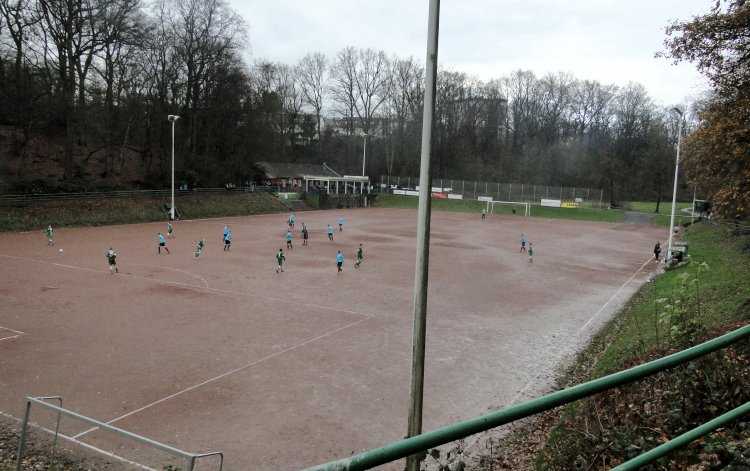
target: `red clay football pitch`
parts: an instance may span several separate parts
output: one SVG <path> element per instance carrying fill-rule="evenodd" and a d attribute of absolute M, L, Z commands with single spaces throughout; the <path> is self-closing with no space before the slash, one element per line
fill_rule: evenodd
<path fill-rule="evenodd" d="M 226 470 L 298 470 L 403 439 L 407 427 L 417 215 L 414 210 L 355 209 L 297 213 L 292 250 L 286 249 L 286 214 L 175 222 L 175 238 L 166 240 L 171 253 L 157 254 L 157 232 L 166 233 L 166 223 L 55 230 L 55 246 L 48 246 L 44 232 L 0 234 L 0 413 L 7 419 L 22 417 L 26 396 L 63 396 L 65 408 L 190 452 L 223 451 Z M 492 215 L 482 222 L 478 214 L 432 212 L 423 431 L 427 431 L 529 399 L 547 390 L 560 362 L 570 357 L 655 270 L 650 248 L 666 235 L 666 229 L 650 226 L 584 222 Z M 77 441 L 159 470 L 167 463 L 184 468 L 182 462 L 75 421 L 63 419 L 60 433 Z M 54 422 L 51 414 L 32 408 L 31 420 L 49 428 Z M 521 232 L 534 247 L 534 260 L 518 250 Z M 115 248 L 119 273 L 109 274 L 106 251 Z M 227 223 L 233 233 L 231 251 L 223 251 L 222 230 Z M 287 254 L 283 273 L 277 273 L 275 255 L 280 247 Z M 303 246 L 299 232 L 303 221 L 310 230 L 309 246 Z M 358 269 L 353 264 L 358 244 L 363 243 L 364 261 Z M 198 259 L 192 255 L 200 238 L 206 238 L 205 249 Z M 339 249 L 345 257 L 342 273 L 337 273 L 336 256 Z M 334 227 L 334 241 L 327 240 L 326 225 Z M 342 232 L 337 226 L 340 215 L 345 219 Z"/>

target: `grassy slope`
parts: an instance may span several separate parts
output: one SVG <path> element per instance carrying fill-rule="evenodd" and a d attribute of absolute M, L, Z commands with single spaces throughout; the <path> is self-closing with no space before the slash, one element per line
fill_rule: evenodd
<path fill-rule="evenodd" d="M 689 291 L 699 302 L 694 315 L 706 329 L 711 330 L 723 325 L 750 318 L 750 253 L 742 248 L 742 240 L 727 237 L 725 230 L 703 224 L 695 224 L 687 230 L 686 238 L 692 263 L 684 268 L 666 272 L 641 289 L 637 296 L 632 299 L 627 310 L 628 321 L 622 325 L 616 326 L 617 334 L 597 367 L 597 373 L 604 374 L 616 370 L 633 353 L 636 346 L 638 350 L 664 347 L 668 333 L 668 320 L 662 315 L 662 323 L 658 316 L 664 312 L 664 307 L 682 292 L 682 286 L 687 282 L 698 279 Z M 704 262 L 703 270 L 698 270 Z"/>
<path fill-rule="evenodd" d="M 689 337 L 700 342 L 707 333 L 725 330 L 726 326 L 750 319 L 750 249 L 747 238 L 729 237 L 725 229 L 704 224 L 696 224 L 687 230 L 686 239 L 690 246 L 691 263 L 687 266 L 664 273 L 642 288 L 630 301 L 626 307 L 594 340 L 580 355 L 570 374 L 574 383 L 602 376 L 656 358 L 671 350 L 683 348 Z M 610 416 L 617 416 L 629 424 L 625 429 L 663 430 L 661 436 L 651 437 L 652 443 L 662 441 L 670 436 L 668 422 L 675 417 L 674 403 L 668 411 L 659 411 L 659 398 L 643 410 L 633 405 L 649 403 L 648 393 L 654 384 L 665 385 L 658 397 L 679 397 L 677 410 L 704 409 L 712 410 L 715 406 L 701 397 L 701 390 L 710 389 L 710 398 L 721 398 L 721 403 L 729 405 L 727 398 L 739 394 L 735 381 L 729 390 L 698 367 L 689 366 L 656 376 L 630 388 L 617 389 L 570 405 L 566 409 L 537 459 L 536 467 L 540 469 L 558 469 L 571 464 L 576 455 L 581 456 L 581 450 L 600 445 L 577 442 L 570 430 L 579 430 L 590 418 L 592 406 L 596 411 L 597 421 L 606 425 L 595 435 L 608 437 L 611 445 L 617 434 L 625 436 L 625 446 L 633 446 L 633 456 L 640 453 L 636 442 L 642 439 L 638 434 L 621 430 L 613 432 L 619 422 Z M 723 377 L 747 378 L 748 371 L 732 367 L 725 373 L 720 372 L 726 365 L 720 360 L 706 358 L 719 364 L 713 370 Z M 684 322 L 678 321 L 669 306 L 676 306 L 684 312 Z M 687 450 L 680 450 L 679 455 L 688 455 L 687 461 L 701 461 L 703 456 L 690 458 Z M 687 372 L 696 371 L 698 378 L 689 378 Z M 694 419 L 678 416 L 679 420 L 689 423 Z M 698 418 L 696 425 L 715 415 Z M 706 449 L 704 440 L 702 445 L 691 450 Z M 666 467 L 683 466 L 670 462 Z"/>
<path fill-rule="evenodd" d="M 32 207 L 0 207 L 0 231 L 40 230 L 50 224 L 54 227 L 75 226 L 92 226 L 133 223 L 166 220 L 162 207 L 169 202 L 165 197 L 132 197 L 130 198 L 110 198 L 46 201 L 38 202 Z M 238 193 L 206 193 L 179 195 L 175 204 L 183 219 L 191 219 L 283 212 L 288 209 L 279 199 L 268 193 Z"/>

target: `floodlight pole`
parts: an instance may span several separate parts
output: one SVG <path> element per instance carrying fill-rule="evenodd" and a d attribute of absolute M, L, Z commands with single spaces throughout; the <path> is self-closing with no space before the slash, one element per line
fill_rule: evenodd
<path fill-rule="evenodd" d="M 439 9 L 441 0 L 430 0 L 429 7 L 427 49 L 425 69 L 425 82 L 421 152 L 420 183 L 418 211 L 417 245 L 414 296 L 412 360 L 408 425 L 407 438 L 421 434 L 422 428 L 426 328 L 426 316 L 428 285 L 429 247 L 431 200 L 431 187 L 432 183 L 430 171 L 431 147 L 435 103 L 438 54 Z M 420 455 L 407 456 L 406 471 L 420 471 Z"/>
<path fill-rule="evenodd" d="M 678 174 L 681 142 L 683 118 L 683 112 L 676 107 L 671 110 L 677 114 L 679 119 L 678 126 L 678 136 L 676 152 L 673 195 L 670 222 L 668 244 L 667 257 L 664 259 L 667 266 L 671 263 L 672 257 L 672 243 L 673 239 L 675 215 L 677 186 L 678 184 Z"/>
<path fill-rule="evenodd" d="M 366 152 L 366 146 L 368 134 L 366 133 L 364 134 L 363 135 L 364 142 L 363 153 L 363 159 L 362 176 L 365 176 L 365 172 Z"/>
<path fill-rule="evenodd" d="M 175 219 L 175 195 L 174 191 L 175 185 L 174 179 L 175 173 L 175 146 L 174 142 L 175 132 L 175 123 L 180 117 L 176 115 L 168 115 L 168 121 L 170 121 L 172 125 L 172 144 L 171 167 L 171 196 L 170 217 L 171 221 Z"/>

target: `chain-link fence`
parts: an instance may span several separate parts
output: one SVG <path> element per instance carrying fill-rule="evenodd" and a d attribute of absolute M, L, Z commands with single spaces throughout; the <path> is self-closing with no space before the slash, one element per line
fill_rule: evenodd
<path fill-rule="evenodd" d="M 581 203 L 587 206 L 596 207 L 602 207 L 607 205 L 603 199 L 603 190 L 588 188 L 522 184 L 472 181 L 435 178 L 432 183 L 433 188 L 439 188 L 443 191 L 463 196 L 464 199 L 476 199 L 480 197 L 490 197 L 494 200 L 501 201 L 538 202 L 542 199 L 551 199 Z M 395 189 L 416 189 L 419 185 L 419 177 L 381 176 L 380 181 L 380 190 L 386 192 Z"/>

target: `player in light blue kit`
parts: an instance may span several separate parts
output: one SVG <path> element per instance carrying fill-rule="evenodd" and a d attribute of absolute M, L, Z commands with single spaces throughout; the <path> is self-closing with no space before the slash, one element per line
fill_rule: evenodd
<path fill-rule="evenodd" d="M 340 216 L 338 222 L 340 231 L 342 231 L 343 230 L 344 218 L 343 216 Z"/>
<path fill-rule="evenodd" d="M 224 251 L 230 251 L 231 249 L 231 231 L 227 231 L 224 237 Z"/>
<path fill-rule="evenodd" d="M 327 230 L 329 240 L 331 241 L 335 240 L 333 238 L 333 229 L 331 225 L 329 223 Z"/>
<path fill-rule="evenodd" d="M 292 249 L 292 242 L 293 236 L 291 230 L 288 230 L 286 236 L 286 244 L 288 249 Z"/>
<path fill-rule="evenodd" d="M 170 254 L 170 251 L 166 245 L 166 241 L 163 235 L 159 232 L 158 235 L 158 252 L 160 255 L 162 246 L 165 250 L 167 254 Z"/>
<path fill-rule="evenodd" d="M 520 237 L 520 252 L 526 252 L 526 239 L 524 234 L 522 233 Z"/>
<path fill-rule="evenodd" d="M 342 272 L 342 266 L 344 259 L 344 257 L 340 250 L 338 253 L 336 257 L 337 265 L 337 272 Z"/>

